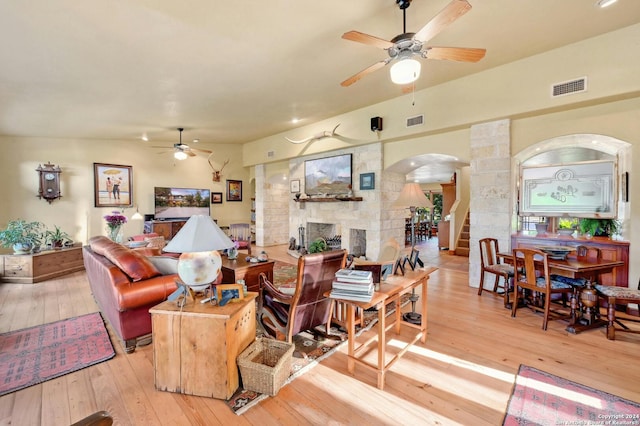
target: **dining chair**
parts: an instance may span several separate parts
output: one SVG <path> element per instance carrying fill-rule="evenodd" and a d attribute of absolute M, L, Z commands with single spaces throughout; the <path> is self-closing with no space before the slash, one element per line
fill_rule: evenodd
<path fill-rule="evenodd" d="M 230 239 L 236 243 L 238 250 L 247 250 L 249 256 L 251 256 L 251 241 L 252 237 L 249 223 L 234 223 L 229 225 L 229 235 Z"/>
<path fill-rule="evenodd" d="M 509 303 L 510 282 L 514 275 L 514 269 L 512 265 L 503 263 L 497 255 L 499 252 L 499 244 L 497 239 L 493 238 L 484 238 L 479 241 L 481 265 L 481 271 L 480 282 L 477 295 L 481 295 L 484 289 L 485 274 L 489 273 L 495 276 L 494 286 L 492 291 L 497 294 L 500 278 L 503 278 L 502 288 L 504 293 L 504 304 L 506 308 Z"/>
<path fill-rule="evenodd" d="M 543 320 L 542 329 L 547 330 L 549 317 L 553 315 L 557 319 L 570 319 L 570 314 L 551 310 L 551 296 L 557 294 L 561 294 L 564 302 L 569 294 L 573 292 L 573 287 L 569 284 L 551 279 L 549 272 L 548 255 L 540 250 L 524 248 L 513 248 L 514 272 L 514 293 L 511 316 L 516 318 L 516 312 L 522 299 L 524 305 L 537 312 L 543 312 Z"/>

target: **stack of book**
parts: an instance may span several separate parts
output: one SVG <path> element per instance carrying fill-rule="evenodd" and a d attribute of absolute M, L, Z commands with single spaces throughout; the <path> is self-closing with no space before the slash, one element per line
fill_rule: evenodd
<path fill-rule="evenodd" d="M 366 302 L 371 300 L 374 290 L 373 277 L 371 271 L 347 269 L 342 269 L 336 272 L 334 280 L 332 284 L 332 290 L 329 297 L 338 299 L 358 301 Z"/>

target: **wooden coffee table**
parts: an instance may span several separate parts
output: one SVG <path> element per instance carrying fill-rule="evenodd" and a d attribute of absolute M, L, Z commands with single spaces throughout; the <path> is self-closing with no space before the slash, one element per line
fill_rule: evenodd
<path fill-rule="evenodd" d="M 223 276 L 222 283 L 236 283 L 239 279 L 244 279 L 248 291 L 259 291 L 259 277 L 260 273 L 265 273 L 269 281 L 273 282 L 273 272 L 275 261 L 271 260 L 264 262 L 251 263 L 240 257 L 234 260 L 231 260 L 224 256 L 222 258 L 222 270 Z"/>

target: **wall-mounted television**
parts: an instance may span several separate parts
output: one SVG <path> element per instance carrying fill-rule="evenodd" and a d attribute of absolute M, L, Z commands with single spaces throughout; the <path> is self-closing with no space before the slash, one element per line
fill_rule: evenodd
<path fill-rule="evenodd" d="M 352 182 L 352 154 L 341 155 L 310 160 L 305 160 L 305 193 L 309 195 L 317 195 L 324 194 L 331 195 L 347 193 Z"/>
<path fill-rule="evenodd" d="M 210 215 L 210 189 L 204 189 L 184 188 L 164 187 L 154 187 L 154 215 L 156 220 L 181 219 L 187 219 L 193 215 Z"/>

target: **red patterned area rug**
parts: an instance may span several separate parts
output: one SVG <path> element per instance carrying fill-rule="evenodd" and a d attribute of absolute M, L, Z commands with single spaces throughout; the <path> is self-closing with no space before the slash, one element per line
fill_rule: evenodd
<path fill-rule="evenodd" d="M 521 364 L 509 402 L 503 424 L 507 426 L 516 425 L 588 425 L 607 425 L 640 424 L 640 404 L 614 395 L 591 388 Z"/>
<path fill-rule="evenodd" d="M 98 312 L 77 317 L 6 333 L 0 334 L 0 396 L 73 372 L 109 359 L 116 355 L 102 318 Z"/>

